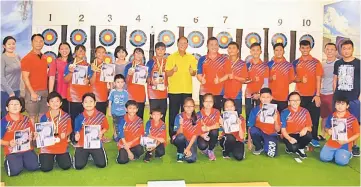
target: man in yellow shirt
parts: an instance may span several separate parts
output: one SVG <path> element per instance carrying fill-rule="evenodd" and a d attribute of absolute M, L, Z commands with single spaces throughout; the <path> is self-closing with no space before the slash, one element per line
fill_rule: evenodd
<path fill-rule="evenodd" d="M 196 76 L 197 65 L 197 61 L 195 57 L 191 54 L 186 52 L 188 45 L 188 39 L 185 37 L 180 37 L 177 41 L 178 51 L 172 54 L 168 57 L 165 69 L 168 77 L 168 87 L 169 109 L 169 135 L 171 139 L 174 134 L 174 121 L 176 116 L 179 112 L 179 108 L 183 113 L 183 104 L 186 97 L 192 97 L 192 76 Z"/>

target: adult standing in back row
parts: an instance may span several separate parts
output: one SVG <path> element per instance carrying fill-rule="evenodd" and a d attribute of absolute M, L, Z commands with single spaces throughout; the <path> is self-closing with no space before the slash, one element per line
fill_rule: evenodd
<path fill-rule="evenodd" d="M 48 109 L 47 104 L 47 98 L 48 94 L 47 85 L 47 70 L 48 66 L 45 55 L 42 54 L 41 51 L 44 45 L 44 37 L 40 34 L 34 34 L 31 38 L 32 45 L 32 49 L 21 61 L 21 65 L 22 77 L 26 88 L 25 93 L 25 108 L 28 113 L 31 120 L 34 124 L 38 121 L 38 117 L 46 113 Z"/>
<path fill-rule="evenodd" d="M 187 53 L 186 50 L 188 46 L 188 39 L 185 37 L 180 37 L 177 41 L 178 51 L 172 54 L 167 58 L 167 62 L 165 67 L 166 73 L 167 78 L 168 76 L 168 86 L 169 108 L 169 133 L 170 139 L 175 134 L 174 129 L 174 124 L 176 116 L 179 112 L 180 108 L 183 113 L 183 104 L 185 99 L 192 96 L 193 87 L 192 84 L 192 76 L 195 76 L 197 67 L 197 61 L 195 57 L 191 54 Z"/>

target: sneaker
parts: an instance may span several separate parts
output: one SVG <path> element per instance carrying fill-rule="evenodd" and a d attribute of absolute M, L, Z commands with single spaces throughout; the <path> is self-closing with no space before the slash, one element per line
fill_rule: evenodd
<path fill-rule="evenodd" d="M 360 147 L 359 147 L 356 145 L 355 144 L 352 148 L 352 155 L 356 157 L 359 157 L 360 155 Z"/>
<path fill-rule="evenodd" d="M 202 150 L 201 153 L 204 155 L 208 156 L 208 149 L 204 149 L 206 150 Z"/>
<path fill-rule="evenodd" d="M 297 155 L 302 159 L 308 158 L 307 157 L 307 156 L 304 151 L 304 149 L 298 149 L 296 152 Z"/>
<path fill-rule="evenodd" d="M 216 159 L 216 157 L 213 150 L 209 150 L 208 152 L 208 156 L 210 161 L 215 161 Z"/>
<path fill-rule="evenodd" d="M 151 152 L 147 152 L 145 155 L 143 161 L 144 159 L 144 162 L 148 163 L 150 160 L 152 156 L 152 153 Z"/>
<path fill-rule="evenodd" d="M 225 159 L 230 159 L 229 153 L 227 153 L 224 151 L 222 151 L 223 157 Z"/>
<path fill-rule="evenodd" d="M 259 155 L 265 150 L 262 148 L 258 150 L 254 150 L 253 153 L 255 155 Z"/>
<path fill-rule="evenodd" d="M 89 154 L 88 159 L 88 161 L 93 161 L 93 158 L 91 154 Z"/>
<path fill-rule="evenodd" d="M 182 161 L 183 163 L 184 155 L 183 153 L 177 153 L 177 162 L 181 163 Z"/>
<path fill-rule="evenodd" d="M 285 148 L 285 152 L 288 154 L 292 154 L 291 150 L 290 152 L 287 148 Z"/>
<path fill-rule="evenodd" d="M 313 140 L 309 143 L 314 147 L 320 147 L 319 141 L 314 139 L 311 139 Z"/>

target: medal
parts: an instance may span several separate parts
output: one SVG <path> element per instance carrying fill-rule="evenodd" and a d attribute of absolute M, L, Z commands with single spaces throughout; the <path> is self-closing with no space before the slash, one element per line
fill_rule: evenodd
<path fill-rule="evenodd" d="M 55 140 L 56 143 L 59 143 L 60 142 L 60 138 L 58 137 L 56 137 Z"/>
<path fill-rule="evenodd" d="M 61 121 L 61 111 L 60 109 L 58 119 L 59 120 L 55 121 L 53 115 L 52 117 L 51 111 L 49 112 L 50 114 L 51 119 L 54 125 L 54 136 L 59 136 L 58 130 L 60 119 Z M 59 141 L 60 142 L 60 138 L 56 137 L 55 140 L 55 141 Z M 59 140 L 57 140 L 58 138 Z"/>
<path fill-rule="evenodd" d="M 93 63 L 93 71 L 96 72 L 100 72 L 101 68 L 103 64 L 104 63 L 102 63 L 98 65 L 98 62 L 96 58 Z"/>
<path fill-rule="evenodd" d="M 73 68 L 77 67 L 75 66 L 84 60 L 79 60 L 81 61 L 74 61 L 74 63 L 70 64 L 69 67 Z"/>

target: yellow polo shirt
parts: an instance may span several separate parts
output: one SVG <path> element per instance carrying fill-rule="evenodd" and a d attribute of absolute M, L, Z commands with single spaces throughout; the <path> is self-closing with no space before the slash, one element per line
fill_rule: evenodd
<path fill-rule="evenodd" d="M 189 67 L 193 67 L 191 68 L 196 71 L 197 69 L 197 61 L 195 57 L 191 54 L 187 53 L 183 56 L 180 55 L 178 51 L 168 56 L 167 60 L 166 67 L 165 66 L 166 71 L 172 70 L 174 66 L 177 65 L 178 71 L 174 73 L 171 77 L 168 77 L 168 93 L 173 94 L 179 94 L 184 93 L 191 94 L 193 89 L 192 84 L 192 77 L 189 72 Z"/>

